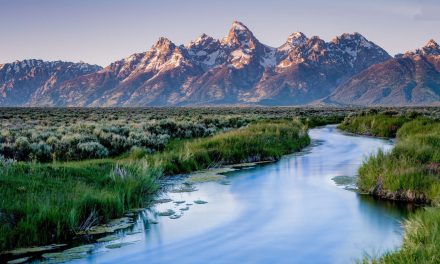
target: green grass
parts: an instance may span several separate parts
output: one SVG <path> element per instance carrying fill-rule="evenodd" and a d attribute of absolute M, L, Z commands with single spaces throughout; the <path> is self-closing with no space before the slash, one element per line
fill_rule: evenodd
<path fill-rule="evenodd" d="M 112 172 L 116 162 L 112 160 L 96 160 L 91 161 L 48 164 L 19 163 L 14 165 L 0 167 L 0 205 L 2 218 L 0 228 L 0 249 L 11 248 L 19 246 L 50 243 L 57 241 L 67 241 L 84 224 L 92 213 L 95 224 L 104 222 L 111 218 L 120 216 L 128 208 L 142 206 L 143 198 L 154 192 L 157 188 L 154 180 L 156 176 L 154 171 L 140 171 L 141 167 L 127 164 L 122 167 L 127 173 L 124 178 L 116 176 Z"/>
<path fill-rule="evenodd" d="M 135 149 L 117 159 L 109 159 L 69 162 L 43 163 L 0 163 L 0 246 L 0 251 L 10 248 L 67 241 L 77 232 L 82 230 L 91 223 L 95 224 L 103 223 L 112 218 L 118 217 L 131 208 L 145 206 L 148 201 L 158 188 L 156 179 L 165 173 L 169 175 L 194 171 L 220 165 L 250 161 L 275 160 L 288 153 L 294 152 L 309 144 L 310 140 L 305 127 L 299 121 L 283 120 L 281 121 L 261 121 L 236 130 L 229 131 L 205 138 L 185 140 L 177 140 L 170 143 L 164 151 L 149 154 L 142 149 Z"/>
<path fill-rule="evenodd" d="M 163 168 L 165 174 L 169 175 L 189 172 L 227 164 L 273 160 L 279 159 L 283 155 L 299 150 L 310 143 L 310 139 L 307 134 L 306 129 L 299 121 L 285 121 L 279 121 L 261 122 L 255 123 L 243 128 L 223 133 L 207 138 L 184 141 L 177 141 L 171 144 L 165 151 L 149 157 L 148 161 L 156 166 Z"/>
<path fill-rule="evenodd" d="M 436 206 L 440 204 L 440 182 L 439 178 L 440 168 L 440 122 L 425 118 L 418 118 L 414 120 L 406 123 L 397 131 L 397 143 L 394 149 L 389 153 L 380 152 L 376 155 L 369 157 L 366 162 L 360 167 L 358 184 L 359 188 L 370 193 L 387 198 L 413 201 L 425 203 L 430 203 Z"/>
<path fill-rule="evenodd" d="M 423 211 L 419 212 L 412 216 L 405 223 L 405 236 L 403 246 L 399 251 L 387 253 L 379 259 L 373 262 L 377 263 L 391 264 L 398 263 L 406 264 L 411 263 L 419 263 L 434 264 L 439 263 L 440 257 L 440 214 L 439 209 L 428 209 Z"/>
<path fill-rule="evenodd" d="M 395 137 L 397 131 L 403 124 L 409 120 L 409 118 L 402 115 L 392 116 L 384 114 L 376 114 L 378 115 L 371 114 L 373 115 L 353 116 L 347 116 L 344 120 L 338 127 L 339 128 L 346 131 L 357 134 L 367 135 L 381 137 Z"/>
<path fill-rule="evenodd" d="M 356 133 L 374 130 L 373 135 L 384 136 L 397 136 L 397 144 L 390 152 L 386 153 L 380 151 L 366 160 L 359 170 L 358 187 L 362 190 L 383 198 L 416 202 L 430 205 L 434 208 L 422 210 L 410 216 L 404 225 L 405 229 L 404 243 L 400 250 L 388 253 L 375 259 L 365 258 L 363 263 L 440 263 L 440 202 L 440 121 L 421 117 L 411 120 L 400 117 L 389 117 L 383 116 L 367 116 L 353 117 L 340 127 Z M 400 127 L 397 131 L 393 131 L 396 126 Z"/>

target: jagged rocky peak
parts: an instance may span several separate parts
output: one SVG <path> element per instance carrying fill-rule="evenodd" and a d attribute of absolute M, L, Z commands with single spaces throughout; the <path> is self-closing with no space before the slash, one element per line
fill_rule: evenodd
<path fill-rule="evenodd" d="M 47 69 L 49 74 L 53 72 L 61 70 L 65 72 L 69 72 L 88 73 L 97 71 L 103 68 L 101 66 L 88 64 L 84 62 L 75 63 L 71 62 L 57 61 L 45 61 L 38 59 L 26 59 L 21 61 L 17 60 L 11 63 L 7 63 L 2 65 L 0 63 L 0 70 L 5 70 L 7 74 L 16 73 L 21 73 L 26 74 L 30 71 L 34 69 Z"/>
<path fill-rule="evenodd" d="M 425 46 L 420 49 L 419 52 L 420 54 L 425 55 L 440 55 L 440 46 L 434 39 L 430 39 Z"/>
<path fill-rule="evenodd" d="M 396 58 L 399 58 L 412 57 L 416 55 L 428 56 L 435 55 L 440 55 L 440 46 L 434 39 L 430 39 L 425 45 L 426 46 L 421 47 L 421 48 L 410 51 L 408 51 L 403 54 L 398 54 L 394 57 Z"/>
<path fill-rule="evenodd" d="M 286 43 L 287 43 L 293 46 L 298 46 L 306 44 L 306 43 L 308 39 L 306 35 L 304 33 L 300 32 L 293 32 L 288 38 Z"/>
<path fill-rule="evenodd" d="M 280 51 L 288 51 L 294 48 L 295 48 L 306 45 L 306 44 L 308 40 L 307 36 L 304 33 L 300 32 L 295 32 L 290 35 L 289 36 L 286 41 L 282 46 L 277 49 Z"/>
<path fill-rule="evenodd" d="M 252 32 L 242 23 L 238 21 L 234 21 L 229 31 L 228 35 L 224 38 L 222 39 L 221 44 L 233 47 L 239 46 L 243 46 L 247 48 L 254 49 L 258 41 L 255 38 Z"/>
<path fill-rule="evenodd" d="M 200 63 L 205 67 L 210 67 L 216 64 L 217 59 L 220 53 L 220 44 L 219 40 L 213 38 L 203 33 L 200 37 L 193 41 L 184 47 L 188 50 L 188 54 L 193 57 L 194 60 Z"/>
<path fill-rule="evenodd" d="M 203 33 L 200 37 L 195 40 L 190 42 L 189 44 L 185 46 L 188 51 L 190 55 L 202 55 L 200 54 L 196 54 L 200 52 L 203 53 L 210 53 L 218 49 L 220 44 L 218 40 L 211 37 Z"/>
<path fill-rule="evenodd" d="M 343 33 L 343 34 L 332 39 L 331 43 L 338 46 L 343 47 L 347 47 L 353 50 L 361 48 L 365 48 L 368 49 L 376 47 L 376 45 L 372 42 L 366 39 L 364 36 L 357 32 L 353 32 L 355 33 Z"/>
<path fill-rule="evenodd" d="M 168 52 L 175 49 L 176 47 L 176 45 L 171 41 L 167 38 L 163 37 L 160 37 L 158 41 L 153 45 L 152 50 L 156 51 L 157 52 Z"/>
<path fill-rule="evenodd" d="M 188 46 L 188 47 L 197 46 L 205 46 L 213 42 L 215 42 L 214 38 L 204 33 L 202 35 L 195 40 L 191 42 Z"/>

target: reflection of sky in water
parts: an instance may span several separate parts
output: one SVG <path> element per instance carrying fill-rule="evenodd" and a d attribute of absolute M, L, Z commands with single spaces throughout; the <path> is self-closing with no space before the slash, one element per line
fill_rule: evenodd
<path fill-rule="evenodd" d="M 157 217 L 158 225 L 151 225 L 148 231 L 132 236 L 126 236 L 123 240 L 140 240 L 132 245 L 117 249 L 91 255 L 86 259 L 78 260 L 77 263 L 350 263 L 355 259 L 361 257 L 365 251 L 374 254 L 399 246 L 401 242 L 401 231 L 399 223 L 405 212 L 392 204 L 376 201 L 369 197 L 361 196 L 336 186 L 330 178 L 342 175 L 355 175 L 358 167 L 366 156 L 380 148 L 391 149 L 391 144 L 387 141 L 364 137 L 345 136 L 331 126 L 310 130 L 310 136 L 315 140 L 324 140 L 301 155 L 290 155 L 275 163 L 233 173 L 229 177 L 233 185 L 222 185 L 218 183 L 206 183 L 198 185 L 198 191 L 190 193 L 173 193 L 168 196 L 174 200 L 184 200 L 192 204 L 180 219 L 173 220 L 166 217 Z M 185 204 L 177 206 L 173 203 L 159 204 L 156 209 L 162 211 L 169 209 L 179 211 Z M 199 199 L 209 201 L 204 205 L 197 205 L 192 202 Z"/>

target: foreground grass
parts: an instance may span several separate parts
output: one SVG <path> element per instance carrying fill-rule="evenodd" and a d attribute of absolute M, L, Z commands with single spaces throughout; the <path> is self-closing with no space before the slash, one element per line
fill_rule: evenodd
<path fill-rule="evenodd" d="M 388 153 L 380 152 L 368 158 L 359 170 L 358 187 L 364 191 L 382 198 L 414 202 L 431 205 L 433 208 L 422 210 L 411 216 L 405 223 L 405 234 L 403 246 L 399 251 L 388 253 L 377 259 L 365 259 L 364 263 L 440 263 L 440 208 L 440 181 L 440 121 L 421 117 L 412 120 L 401 117 L 365 116 L 346 120 L 341 128 L 347 128 L 351 131 L 365 131 L 359 128 L 375 128 L 375 135 L 384 136 L 391 136 L 396 133 L 397 139 L 396 146 Z M 394 133 L 388 133 L 396 126 L 401 127 Z"/>
<path fill-rule="evenodd" d="M 118 159 L 109 159 L 46 164 L 36 163 L 24 163 L 0 164 L 0 243 L 0 251 L 10 248 L 63 241 L 69 241 L 74 234 L 91 226 L 120 216 L 130 208 L 144 206 L 156 191 L 158 187 L 156 179 L 164 174 L 169 175 L 194 171 L 224 164 L 277 159 L 283 155 L 297 150 L 309 144 L 310 140 L 303 125 L 299 121 L 286 120 L 259 122 L 240 129 L 226 132 L 205 138 L 174 141 L 162 152 L 147 154 L 139 148 Z"/>
<path fill-rule="evenodd" d="M 399 251 L 387 253 L 379 259 L 373 261 L 373 263 L 382 263 L 389 264 L 400 263 L 404 264 L 411 263 L 419 263 L 434 264 L 439 263 L 440 259 L 440 209 L 427 209 L 412 216 L 404 223 L 405 230 L 405 234 L 403 246 Z"/>
<path fill-rule="evenodd" d="M 2 198 L 0 202 L 1 213 L 0 232 L 0 249 L 70 240 L 72 235 L 92 225 L 105 222 L 111 218 L 121 216 L 127 209 L 143 205 L 144 198 L 154 193 L 157 188 L 155 178 L 159 176 L 159 172 L 148 169 L 143 170 L 138 164 L 123 164 L 126 174 L 122 177 L 114 172 L 115 160 L 95 160 L 90 161 L 48 164 L 22 163 L 0 167 L 0 194 Z"/>

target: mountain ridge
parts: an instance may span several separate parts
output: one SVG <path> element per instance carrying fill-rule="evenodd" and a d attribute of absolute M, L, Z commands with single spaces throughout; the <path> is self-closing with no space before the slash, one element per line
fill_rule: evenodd
<path fill-rule="evenodd" d="M 59 62 L 57 67 L 51 69 L 50 62 L 39 61 L 36 66 L 28 68 L 25 76 L 19 75 L 6 77 L 5 65 L 16 67 L 20 62 L 0 65 L 0 106 L 173 106 L 227 104 L 248 105 L 303 105 L 317 102 L 333 104 L 346 100 L 336 91 L 343 90 L 354 90 L 353 85 L 344 89 L 353 79 L 373 67 L 395 60 L 417 56 L 438 56 L 430 54 L 438 51 L 438 44 L 432 39 L 423 48 L 392 57 L 386 51 L 357 32 L 340 34 L 327 42 L 316 36 L 308 38 L 303 32 L 292 32 L 281 46 L 275 48 L 261 43 L 247 26 L 240 22 L 234 21 L 226 36 L 220 39 L 216 39 L 205 34 L 185 45 L 177 45 L 167 38 L 162 37 L 146 51 L 133 54 L 103 67 L 83 63 Z"/>
<path fill-rule="evenodd" d="M 396 55 L 394 58 L 379 64 L 374 65 L 354 76 L 348 81 L 339 87 L 327 98 L 322 101 L 329 103 L 340 103 L 356 105 L 440 105 L 440 46 L 435 41 L 431 39 L 421 48 Z"/>

